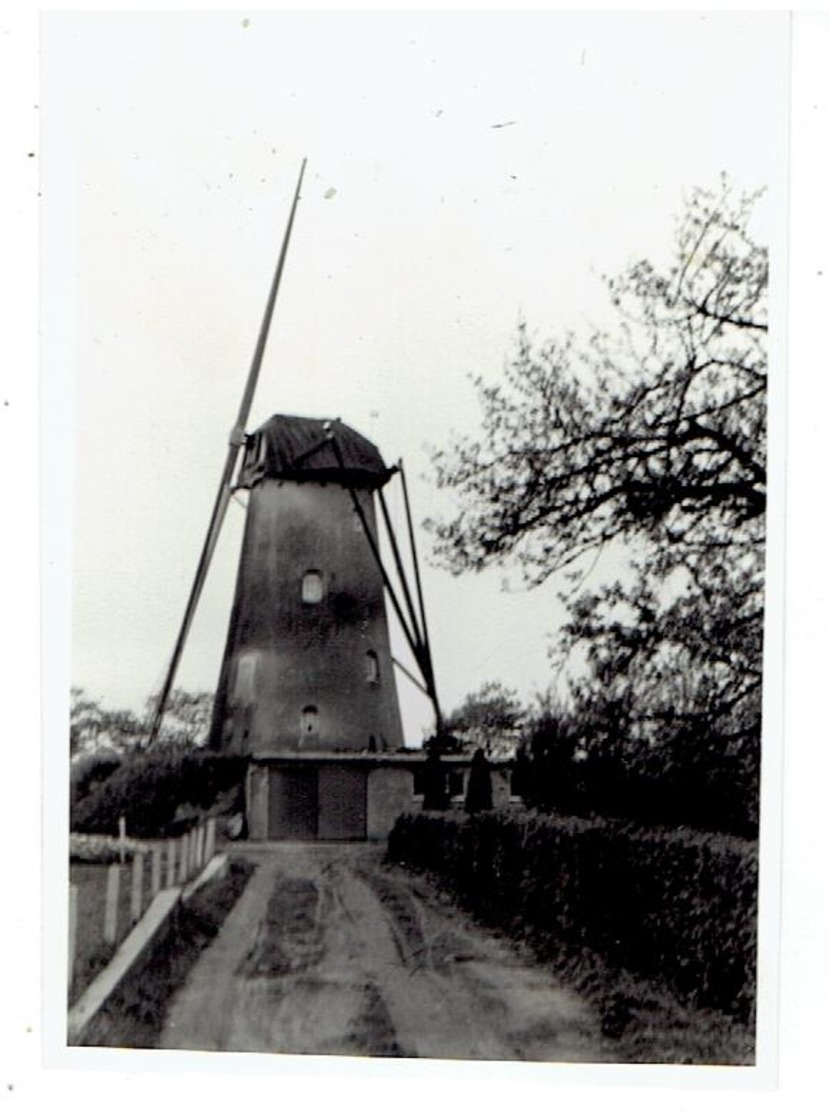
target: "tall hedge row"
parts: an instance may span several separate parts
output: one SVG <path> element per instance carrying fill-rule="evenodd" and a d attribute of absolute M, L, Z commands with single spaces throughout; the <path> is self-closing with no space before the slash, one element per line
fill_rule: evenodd
<path fill-rule="evenodd" d="M 159 837 L 178 834 L 178 829 L 189 827 L 193 817 L 207 813 L 224 797 L 229 807 L 241 808 L 246 759 L 242 757 L 200 752 L 151 752 L 127 757 L 106 779 L 93 785 L 87 795 L 72 800 L 71 808 L 71 827 L 75 832 L 117 835 L 119 816 L 126 816 L 127 833 L 140 838 Z"/>
<path fill-rule="evenodd" d="M 397 862 L 438 873 L 459 898 L 486 920 L 534 943 L 542 951 L 556 943 L 592 949 L 612 964 L 664 982 L 688 1004 L 724 1010 L 746 1024 L 753 1016 L 755 989 L 757 868 L 757 844 L 720 834 L 645 828 L 625 822 L 537 814 L 488 812 L 462 819 L 426 813 L 400 816 L 389 838 L 388 855 Z"/>

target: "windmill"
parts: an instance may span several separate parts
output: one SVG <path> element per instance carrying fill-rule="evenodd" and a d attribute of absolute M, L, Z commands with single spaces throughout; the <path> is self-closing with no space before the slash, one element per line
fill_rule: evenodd
<path fill-rule="evenodd" d="M 249 490 L 248 509 L 231 618 L 214 708 L 209 745 L 219 750 L 247 755 L 260 763 L 248 787 L 250 799 L 266 763 L 292 756 L 305 762 L 266 770 L 271 819 L 263 824 L 270 833 L 338 836 L 366 830 L 365 808 L 356 823 L 348 805 L 368 784 L 341 763 L 322 762 L 334 755 L 391 754 L 402 750 L 403 739 L 394 676 L 396 666 L 428 696 L 434 709 L 437 739 L 442 729 L 407 485 L 401 461 L 388 468 L 370 440 L 339 420 L 278 414 L 249 435 L 246 430 L 297 210 L 306 165 L 303 161 L 238 414 L 232 429 L 220 483 L 184 616 L 154 711 L 147 746 L 155 742 L 230 500 L 237 487 Z M 403 489 L 412 585 L 382 489 L 396 476 Z M 385 606 L 388 599 L 416 664 L 414 673 L 392 656 Z M 381 521 L 392 566 L 383 557 L 378 526 Z"/>

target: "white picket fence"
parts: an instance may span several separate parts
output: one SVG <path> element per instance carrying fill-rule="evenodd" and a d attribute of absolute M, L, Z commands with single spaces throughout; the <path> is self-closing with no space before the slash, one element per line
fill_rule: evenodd
<path fill-rule="evenodd" d="M 132 863 L 130 877 L 129 928 L 139 921 L 145 910 L 161 890 L 185 885 L 198 874 L 214 855 L 216 844 L 216 822 L 214 817 L 178 838 L 159 842 L 149 841 L 141 845 L 142 849 L 132 849 Z M 103 926 L 103 941 L 113 946 L 124 934 L 124 924 L 119 922 L 119 916 L 126 833 L 122 824 L 119 831 L 120 861 L 108 866 Z M 74 975 L 77 951 L 78 919 L 78 901 L 77 886 L 70 883 L 69 904 L 68 979 L 70 991 Z"/>

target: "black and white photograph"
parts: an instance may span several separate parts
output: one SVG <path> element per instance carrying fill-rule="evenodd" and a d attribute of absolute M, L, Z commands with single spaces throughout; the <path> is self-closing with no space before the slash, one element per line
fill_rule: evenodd
<path fill-rule="evenodd" d="M 756 1071 L 775 1038 L 776 877 L 762 865 L 779 853 L 781 628 L 779 596 L 790 55 L 790 18 L 781 12 L 198 11 L 47 12 L 41 30 L 44 484 L 55 532 L 66 531 L 66 643 L 45 650 L 52 701 L 44 743 L 48 911 L 55 944 L 47 990 L 61 1042 L 78 1057 L 110 1050 L 231 1055 L 401 1061 L 718 1069 L 726 1083 Z"/>

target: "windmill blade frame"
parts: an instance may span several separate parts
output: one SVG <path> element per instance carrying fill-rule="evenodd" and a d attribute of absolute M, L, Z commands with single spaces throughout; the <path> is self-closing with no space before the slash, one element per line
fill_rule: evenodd
<path fill-rule="evenodd" d="M 181 658 L 215 550 L 232 493 L 232 484 L 240 449 L 244 443 L 245 431 L 257 385 L 288 250 L 307 161 L 303 158 L 289 215 L 245 386 L 236 420 L 229 436 L 228 450 L 209 524 L 193 583 L 172 655 L 156 704 L 146 746 L 150 749 L 156 740 Z"/>

